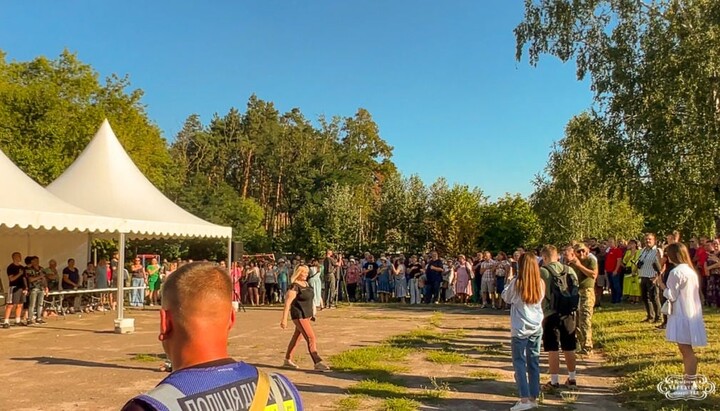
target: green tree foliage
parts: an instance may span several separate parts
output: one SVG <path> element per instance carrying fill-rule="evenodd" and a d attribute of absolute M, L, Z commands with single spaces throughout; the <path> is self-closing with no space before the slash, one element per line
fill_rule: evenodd
<path fill-rule="evenodd" d="M 481 223 L 481 233 L 479 243 L 481 248 L 496 251 L 512 251 L 519 247 L 532 247 L 540 245 L 542 229 L 539 221 L 529 202 L 519 195 L 506 194 L 495 202 L 484 206 Z"/>
<path fill-rule="evenodd" d="M 717 219 L 720 202 L 720 140 L 718 136 L 720 120 L 720 2 L 712 0 L 658 0 L 646 1 L 624 0 L 577 1 L 571 0 L 525 0 L 525 19 L 516 29 L 518 61 L 527 52 L 531 64 L 536 65 L 543 54 L 549 54 L 563 61 L 575 61 L 579 80 L 589 75 L 595 98 L 596 117 L 604 131 L 601 144 L 610 155 L 602 158 L 602 174 L 619 185 L 613 194 L 625 197 L 645 214 L 649 230 L 664 232 L 677 228 L 687 232 L 706 233 L 712 230 L 712 221 Z"/>
<path fill-rule="evenodd" d="M 172 167 L 165 143 L 158 128 L 148 118 L 141 100 L 143 94 L 141 90 L 125 91 L 131 86 L 127 77 L 110 76 L 102 84 L 98 74 L 90 66 L 79 61 L 74 54 L 64 51 L 56 60 L 40 57 L 28 62 L 7 62 L 0 51 L 0 148 L 30 176 L 42 184 L 48 184 L 60 175 L 75 159 L 89 142 L 104 118 L 108 118 L 125 149 L 143 173 L 157 186 L 164 190 L 170 183 L 167 171 Z"/>
<path fill-rule="evenodd" d="M 190 115 L 169 146 L 149 118 L 142 103 L 142 90 L 131 90 L 128 77 L 111 76 L 102 83 L 96 71 L 66 51 L 55 60 L 40 57 L 29 62 L 7 62 L 0 53 L 0 146 L 27 174 L 44 184 L 53 180 L 72 162 L 89 141 L 104 117 L 109 119 L 122 144 L 138 167 L 171 199 L 194 214 L 211 222 L 233 226 L 234 240 L 242 240 L 247 252 L 283 251 L 319 257 L 327 247 L 346 252 L 376 251 L 423 252 L 433 248 L 450 255 L 473 252 L 480 232 L 481 213 L 487 201 L 480 190 L 458 185 L 450 187 L 442 178 L 428 188 L 418 176 L 403 177 L 392 162 L 393 147 L 381 138 L 379 128 L 368 111 L 360 107 L 351 117 L 323 117 L 309 121 L 297 107 L 283 114 L 272 103 L 251 95 L 243 110 L 233 108 L 204 122 L 198 115 Z M 176 241 L 138 240 L 129 242 L 128 253 L 160 253 L 164 258 L 225 259 L 225 243 L 217 240 L 190 240 Z M 96 244 L 100 253 L 109 254 L 116 247 L 111 242 Z"/>
<path fill-rule="evenodd" d="M 478 188 L 471 190 L 468 186 L 455 184 L 451 188 L 444 178 L 440 178 L 429 188 L 429 219 L 428 223 L 434 247 L 443 254 L 453 256 L 461 253 L 470 254 L 475 251 L 476 243 L 480 233 L 480 224 L 482 213 L 482 208 L 486 201 L 486 199 Z"/>
<path fill-rule="evenodd" d="M 600 136 L 602 130 L 598 122 L 587 113 L 573 118 L 567 125 L 565 137 L 554 146 L 549 158 L 544 175 L 537 176 L 534 182 L 535 190 L 530 200 L 542 228 L 542 239 L 560 244 L 593 236 L 603 238 L 608 235 L 629 238 L 641 232 L 643 227 L 643 218 L 616 189 L 617 181 L 610 181 L 603 172 L 604 160 L 608 156 Z"/>
<path fill-rule="evenodd" d="M 392 149 L 379 135 L 378 128 L 366 110 L 360 108 L 353 117 L 318 118 L 318 127 L 313 126 L 297 108 L 282 114 L 272 104 L 251 95 L 244 113 L 234 108 L 223 116 L 217 115 L 205 126 L 197 115 L 190 115 L 170 148 L 173 158 L 177 158 L 181 169 L 182 188 L 176 192 L 175 198 L 183 204 L 182 196 L 196 196 L 192 185 L 227 189 L 222 191 L 229 197 L 232 190 L 241 199 L 255 202 L 261 209 L 261 227 L 266 236 L 265 240 L 254 244 L 291 252 L 315 253 L 327 246 L 358 249 L 374 241 L 370 215 L 379 197 L 381 183 L 387 175 L 397 172 L 390 161 Z M 192 205 L 193 199 L 187 207 L 212 220 L 212 214 Z M 243 221 L 242 230 L 258 230 Z M 339 222 L 351 217 L 345 228 Z"/>

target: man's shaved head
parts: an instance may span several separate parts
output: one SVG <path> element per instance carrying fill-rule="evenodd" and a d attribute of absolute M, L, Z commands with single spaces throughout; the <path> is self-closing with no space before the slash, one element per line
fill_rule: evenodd
<path fill-rule="evenodd" d="M 198 303 L 208 304 L 210 300 L 225 301 L 230 305 L 232 300 L 232 283 L 227 273 L 210 263 L 198 262 L 184 265 L 169 276 L 163 287 L 163 299 L 162 304 L 163 308 L 174 312 L 178 308 L 185 309 Z"/>
<path fill-rule="evenodd" d="M 232 286 L 231 281 L 227 273 L 210 263 L 197 262 L 184 265 L 171 274 L 167 279 L 163 287 L 162 298 L 162 310 L 168 312 L 172 320 L 173 331 L 179 333 L 182 339 L 202 336 L 204 332 L 211 332 L 203 337 L 207 337 L 211 334 L 224 334 L 226 340 L 233 311 L 232 304 Z"/>

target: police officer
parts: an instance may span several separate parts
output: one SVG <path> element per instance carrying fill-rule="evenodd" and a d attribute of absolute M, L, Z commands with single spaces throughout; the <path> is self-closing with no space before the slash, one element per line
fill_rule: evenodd
<path fill-rule="evenodd" d="M 170 276 L 164 286 L 162 305 L 160 312 L 160 340 L 174 371 L 152 390 L 129 401 L 122 411 L 169 411 L 195 409 L 210 410 L 222 410 L 226 409 L 256 411 L 270 407 L 280 410 L 304 410 L 297 388 L 286 377 L 276 374 L 267 374 L 248 364 L 236 361 L 229 357 L 227 348 L 229 334 L 235 322 L 235 312 L 232 306 L 232 285 L 228 274 L 211 263 L 198 263 L 185 264 Z"/>

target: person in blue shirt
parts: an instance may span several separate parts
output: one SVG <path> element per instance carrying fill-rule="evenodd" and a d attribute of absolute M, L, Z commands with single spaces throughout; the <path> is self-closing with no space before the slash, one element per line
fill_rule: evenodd
<path fill-rule="evenodd" d="M 284 375 L 260 372 L 256 367 L 230 358 L 228 354 L 228 338 L 235 321 L 235 312 L 232 306 L 232 283 L 226 272 L 212 264 L 199 262 L 184 265 L 170 276 L 164 285 L 162 304 L 160 312 L 160 333 L 158 337 L 174 371 L 152 390 L 132 399 L 123 407 L 123 411 L 227 410 L 252 411 L 270 409 L 282 411 L 304 411 L 302 400 L 295 386 Z"/>

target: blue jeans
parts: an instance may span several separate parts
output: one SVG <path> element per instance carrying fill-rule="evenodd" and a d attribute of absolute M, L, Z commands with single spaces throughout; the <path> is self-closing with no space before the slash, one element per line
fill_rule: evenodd
<path fill-rule="evenodd" d="M 620 303 L 622 299 L 623 289 L 622 291 L 623 283 L 623 278 L 622 274 L 615 274 L 607 273 L 610 283 L 611 295 L 611 299 L 612 303 Z"/>
<path fill-rule="evenodd" d="M 524 339 L 512 337 L 511 341 L 513 366 L 515 373 L 515 378 L 520 398 L 538 399 L 540 392 L 540 370 L 539 366 L 540 346 L 542 333 L 541 332 Z"/>
<path fill-rule="evenodd" d="M 131 306 L 139 307 L 144 305 L 144 295 L 142 289 L 135 289 L 131 290 L 130 303 Z M 144 278 L 132 278 L 131 287 L 140 287 L 144 285 Z"/>
<path fill-rule="evenodd" d="M 365 279 L 364 282 L 365 282 L 366 300 L 367 301 L 375 301 L 377 293 L 377 282 L 373 279 Z"/>
<path fill-rule="evenodd" d="M 288 285 L 287 282 L 279 282 L 280 294 L 280 301 L 283 302 L 284 302 L 285 295 L 287 292 Z"/>

